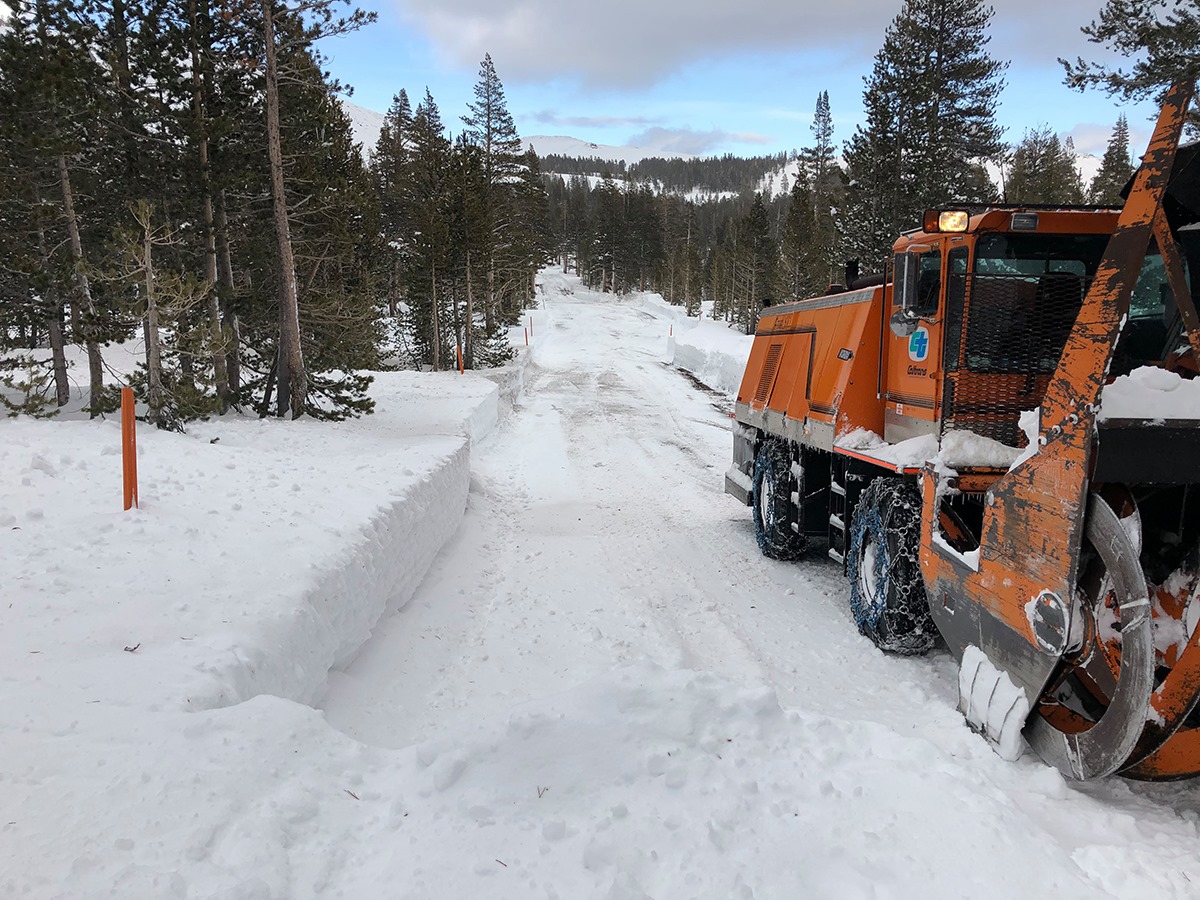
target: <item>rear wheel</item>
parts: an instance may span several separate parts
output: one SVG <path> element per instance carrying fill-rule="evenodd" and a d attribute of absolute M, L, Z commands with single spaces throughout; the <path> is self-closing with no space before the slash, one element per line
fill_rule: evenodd
<path fill-rule="evenodd" d="M 852 516 L 847 571 L 850 582 L 851 606 L 859 630 L 884 651 L 908 655 L 924 653 L 933 647 L 938 633 L 929 612 L 919 561 L 921 498 L 916 485 L 900 479 L 881 477 L 872 481 L 862 493 Z"/>
<path fill-rule="evenodd" d="M 768 440 L 763 443 L 756 458 L 753 482 L 753 515 L 756 538 L 763 554 L 771 559 L 794 560 L 800 557 L 805 547 L 805 538 L 798 532 L 799 524 L 796 504 L 792 499 L 793 492 L 799 493 L 802 489 L 798 466 L 793 467 L 791 448 L 787 442 L 780 440 Z"/>

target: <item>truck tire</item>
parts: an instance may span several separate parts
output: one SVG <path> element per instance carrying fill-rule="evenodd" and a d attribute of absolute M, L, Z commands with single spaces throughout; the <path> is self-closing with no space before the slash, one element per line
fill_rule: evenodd
<path fill-rule="evenodd" d="M 800 557 L 805 547 L 805 537 L 791 527 L 798 519 L 798 510 L 792 499 L 792 492 L 801 490 L 800 480 L 793 469 L 791 449 L 786 441 L 771 439 L 762 444 L 756 457 L 754 470 L 752 504 L 755 535 L 762 553 L 769 558 L 781 560 L 794 560 Z"/>
<path fill-rule="evenodd" d="M 904 655 L 922 654 L 932 648 L 937 638 L 937 631 L 930 614 L 919 561 L 921 497 L 915 484 L 898 478 L 878 477 L 864 489 L 852 516 L 847 571 L 850 582 L 851 608 L 859 631 L 884 651 Z"/>

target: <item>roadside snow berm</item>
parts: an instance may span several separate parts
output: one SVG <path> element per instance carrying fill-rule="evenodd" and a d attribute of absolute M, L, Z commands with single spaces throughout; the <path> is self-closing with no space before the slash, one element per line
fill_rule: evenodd
<path fill-rule="evenodd" d="M 1172 779 L 1200 773 L 1200 447 L 1200 323 L 1200 146 L 1178 146 L 1192 87 L 1172 87 L 1122 209 L 1015 206 L 960 207 L 927 211 L 921 228 L 900 236 L 882 275 L 859 279 L 848 270 L 846 286 L 828 295 L 769 308 L 762 315 L 735 408 L 734 465 L 726 475 L 726 490 L 752 507 L 756 536 L 767 557 L 797 559 L 812 538 L 827 538 L 829 555 L 845 565 L 858 629 L 886 651 L 920 654 L 942 639 L 960 662 L 960 709 L 1008 757 L 1021 752 L 1021 735 L 1046 760 L 1077 780 L 1120 774 L 1143 779 Z"/>

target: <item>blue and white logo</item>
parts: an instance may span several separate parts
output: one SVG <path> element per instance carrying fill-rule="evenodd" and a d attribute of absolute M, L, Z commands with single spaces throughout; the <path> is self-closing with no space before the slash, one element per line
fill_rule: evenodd
<path fill-rule="evenodd" d="M 908 346 L 908 353 L 911 360 L 915 362 L 924 362 L 928 356 L 930 342 L 928 329 L 923 326 L 918 326 L 917 330 L 910 336 Z"/>

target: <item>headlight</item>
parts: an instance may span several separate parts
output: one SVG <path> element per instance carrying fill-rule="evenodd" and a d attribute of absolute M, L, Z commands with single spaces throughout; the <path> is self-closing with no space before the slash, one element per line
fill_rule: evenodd
<path fill-rule="evenodd" d="M 963 210 L 950 210 L 940 212 L 938 218 L 938 230 L 942 232 L 964 232 L 968 229 L 969 219 L 968 212 Z"/>

